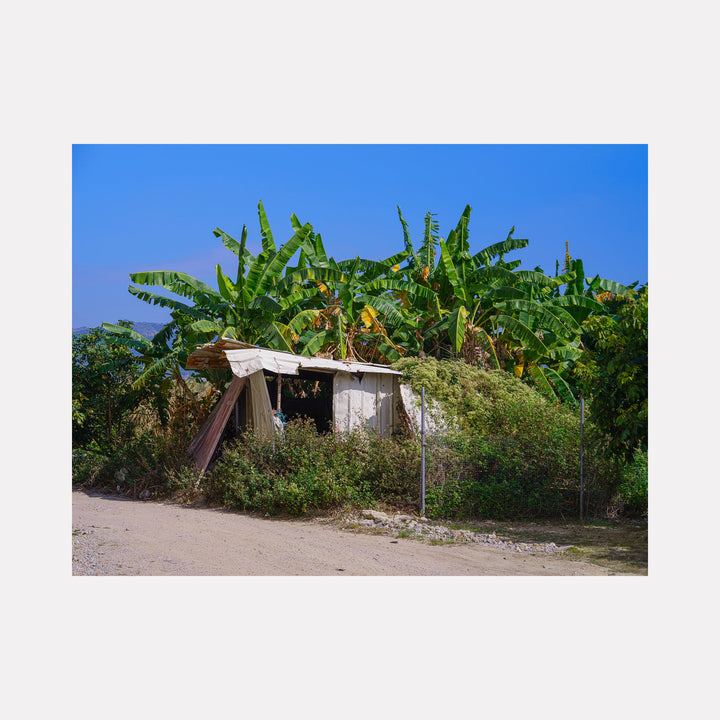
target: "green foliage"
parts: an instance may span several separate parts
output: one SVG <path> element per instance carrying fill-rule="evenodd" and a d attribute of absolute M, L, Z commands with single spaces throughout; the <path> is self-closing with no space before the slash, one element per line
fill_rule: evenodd
<path fill-rule="evenodd" d="M 449 436 L 431 440 L 428 451 L 428 478 L 427 500 L 428 512 L 438 517 L 525 517 L 577 512 L 579 480 L 580 417 L 577 410 L 550 400 L 508 373 L 501 371 L 486 371 L 460 361 L 408 358 L 394 364 L 417 394 L 424 385 L 427 397 L 438 400 L 451 429 Z M 592 482 L 595 503 L 606 501 L 613 492 L 614 468 L 606 459 L 601 445 L 587 444 L 585 450 L 585 478 Z"/>
<path fill-rule="evenodd" d="M 426 452 L 426 513 L 435 518 L 489 518 L 554 517 L 578 513 L 580 414 L 549 400 L 505 372 L 490 372 L 456 361 L 406 359 L 399 362 L 414 387 L 425 384 L 428 397 L 436 397 L 455 421 L 455 429 L 443 435 L 429 437 Z M 203 485 L 208 499 L 230 507 L 272 514 L 301 514 L 340 506 L 380 503 L 417 508 L 420 494 L 420 447 L 418 437 L 381 438 L 360 432 L 344 435 L 318 435 L 313 423 L 289 422 L 284 436 L 266 442 L 248 434 L 226 448 L 220 461 Z M 603 453 L 593 446 L 585 449 L 585 477 L 592 486 L 595 507 L 608 501 L 612 493 L 613 467 L 605 461 Z"/>
<path fill-rule="evenodd" d="M 647 450 L 648 432 L 648 293 L 646 286 L 639 291 L 629 290 L 605 301 L 606 314 L 590 316 L 583 325 L 583 342 L 586 348 L 575 364 L 574 374 L 585 396 L 590 400 L 589 415 L 599 432 L 605 436 L 609 451 L 617 458 L 631 464 L 638 449 Z"/>
<path fill-rule="evenodd" d="M 146 491 L 153 497 L 164 496 L 176 490 L 189 488 L 197 478 L 193 467 L 189 463 L 186 452 L 191 437 L 190 433 L 181 433 L 176 428 L 163 432 L 147 432 L 131 437 L 108 453 L 99 451 L 97 444 L 73 452 L 72 477 L 74 486 L 91 487 L 135 497 Z"/>
<path fill-rule="evenodd" d="M 93 328 L 86 333 L 72 337 L 72 419 L 73 447 L 85 447 L 93 441 L 100 451 L 109 451 L 123 440 L 133 430 L 129 417 L 131 413 L 149 393 L 133 387 L 134 382 L 140 374 L 141 366 L 136 356 L 127 348 L 115 344 L 102 328 Z M 123 327 L 129 327 L 130 323 L 120 321 Z"/>
<path fill-rule="evenodd" d="M 140 403 L 152 405 L 164 427 L 172 416 L 169 399 L 174 387 L 185 387 L 179 371 L 197 345 L 222 336 L 281 350 L 385 363 L 394 361 L 417 391 L 423 385 L 453 419 L 464 440 L 452 436 L 429 450 L 430 506 L 435 513 L 499 517 L 562 513 L 573 504 L 578 472 L 579 420 L 575 401 L 579 385 L 590 402 L 586 465 L 597 498 L 606 498 L 613 488 L 607 461 L 598 448 L 610 448 L 610 459 L 631 460 L 637 448 L 647 448 L 647 295 L 605 279 L 586 277 L 582 261 L 566 255 L 562 273 L 547 277 L 540 268 L 521 270 L 519 260 L 507 261 L 504 256 L 529 245 L 509 232 L 507 238 L 472 254 L 469 237 L 470 206 L 466 206 L 455 228 L 443 239 L 433 213 L 426 213 L 417 253 L 400 210 L 404 249 L 380 261 L 357 258 L 338 261 L 327 254 L 320 234 L 291 215 L 293 236 L 278 247 L 261 201 L 258 206 L 262 251 L 256 256 L 248 251 L 245 225 L 239 241 L 217 227 L 213 232 L 233 255 L 238 270 L 229 276 L 216 265 L 217 289 L 181 272 L 164 271 L 132 273 L 136 285 L 157 286 L 180 297 L 173 299 L 132 285 L 129 291 L 141 300 L 170 309 L 172 320 L 149 341 L 123 325 L 104 324 L 113 334 L 114 350 L 108 346 L 107 334 L 92 340 L 99 347 L 74 351 L 73 438 L 95 453 L 77 472 L 95 478 L 107 474 L 97 456 L 137 452 L 136 462 L 155 477 L 138 428 L 122 420 Z M 344 504 L 417 499 L 419 452 L 415 440 L 383 440 L 369 436 L 319 436 L 303 424 L 289 426 L 284 438 L 268 444 L 248 436 L 229 449 L 205 484 L 211 498 L 230 507 L 297 514 Z M 198 484 L 183 468 L 165 470 L 151 482 L 183 489 Z M 207 370 L 205 377 L 219 383 L 219 377 Z M 90 368 L 103 367 L 106 377 Z"/>
<path fill-rule="evenodd" d="M 295 515 L 338 507 L 348 504 L 365 505 L 380 501 L 405 504 L 417 498 L 417 480 L 419 472 L 419 450 L 413 441 L 385 439 L 363 433 L 318 435 L 313 421 L 296 420 L 288 423 L 283 436 L 267 442 L 248 433 L 226 447 L 221 459 L 204 482 L 203 488 L 209 501 L 236 509 L 258 511 L 270 515 L 285 513 Z"/>
<path fill-rule="evenodd" d="M 101 328 L 94 328 L 85 334 L 72 336 L 72 358 L 73 484 L 89 487 L 99 487 L 134 495 L 146 490 L 154 495 L 163 494 L 182 486 L 184 476 L 174 476 L 188 464 L 186 450 L 195 432 L 206 416 L 215 398 L 206 385 L 189 381 L 190 387 L 181 379 L 177 384 L 157 373 L 140 382 L 146 360 Z M 124 322 L 116 326 L 120 331 L 131 333 L 130 323 Z"/>
<path fill-rule="evenodd" d="M 632 462 L 623 469 L 621 482 L 618 489 L 617 497 L 620 503 L 622 514 L 632 517 L 639 518 L 648 517 L 648 460 L 647 453 L 641 452 L 636 454 Z"/>
<path fill-rule="evenodd" d="M 233 279 L 216 265 L 217 289 L 181 272 L 163 271 L 133 273 L 130 278 L 139 285 L 157 286 L 184 299 L 172 298 L 130 285 L 129 291 L 141 300 L 171 309 L 173 321 L 140 350 L 146 362 L 146 373 L 176 371 L 196 346 L 222 335 L 275 349 L 310 355 L 319 353 L 369 362 L 392 362 L 404 356 L 428 354 L 438 358 L 460 358 L 474 365 L 511 371 L 549 396 L 571 404 L 575 402 L 567 371 L 579 352 L 580 323 L 592 312 L 603 308 L 594 298 L 597 291 L 624 288 L 607 280 L 585 278 L 582 262 L 567 257 L 563 274 L 551 279 L 539 269 L 519 270 L 520 260 L 506 262 L 505 254 L 527 247 L 528 239 L 513 238 L 513 227 L 505 240 L 471 254 L 469 236 L 470 205 L 466 206 L 455 228 L 443 239 L 433 213 L 426 213 L 418 251 L 414 248 L 408 225 L 397 208 L 403 234 L 404 249 L 380 261 L 357 258 L 338 261 L 328 256 L 320 234 L 291 215 L 294 235 L 278 249 L 261 201 L 258 210 L 263 251 L 255 257 L 247 250 L 247 230 L 244 225 L 239 242 L 218 227 L 213 232 L 234 255 L 238 267 Z M 126 343 L 139 340 L 108 325 Z M 288 264 L 297 253 L 297 266 Z"/>
<path fill-rule="evenodd" d="M 427 512 L 430 517 L 459 519 L 476 518 L 500 519 L 538 517 L 554 517 L 576 513 L 578 500 L 577 449 L 569 439 L 572 435 L 559 429 L 541 446 L 533 433 L 524 433 L 513 436 L 468 437 L 460 435 L 431 440 L 427 455 L 428 477 L 426 495 Z"/>
<path fill-rule="evenodd" d="M 487 371 L 477 366 L 472 366 L 462 361 L 439 361 L 432 358 L 405 358 L 393 364 L 393 368 L 402 372 L 404 382 L 408 382 L 417 394 L 424 385 L 428 395 L 438 401 L 447 415 L 454 419 L 458 428 L 465 432 L 482 434 L 514 435 L 531 430 L 538 433 L 554 428 L 575 426 L 579 422 L 577 413 L 564 406 L 550 400 L 509 373 L 502 371 Z"/>

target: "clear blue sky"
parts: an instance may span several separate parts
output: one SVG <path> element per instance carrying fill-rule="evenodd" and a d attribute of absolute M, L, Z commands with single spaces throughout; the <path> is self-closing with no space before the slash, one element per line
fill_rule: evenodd
<path fill-rule="evenodd" d="M 128 293 L 129 273 L 147 270 L 176 270 L 189 273 L 215 287 L 215 263 L 221 263 L 227 275 L 234 276 L 235 258 L 211 232 L 217 226 L 239 239 L 243 224 L 247 224 L 249 247 L 255 253 L 261 245 L 256 203 L 262 199 L 278 246 L 292 235 L 290 216 L 293 212 L 322 235 L 327 251 L 338 260 L 356 256 L 379 260 L 403 249 L 403 235 L 396 208 L 399 204 L 414 240 L 419 246 L 426 211 L 436 212 L 443 238 L 453 228 L 466 204 L 471 204 L 470 241 L 473 252 L 504 239 L 514 224 L 516 237 L 529 238 L 530 246 L 507 257 L 521 260 L 525 270 L 540 265 L 547 274 L 554 274 L 556 260 L 563 260 L 567 240 L 573 257 L 583 259 L 586 275 L 598 275 L 624 283 L 648 281 L 648 158 L 646 145 L 77 145 L 73 147 L 73 274 L 72 327 L 93 326 L 122 319 L 163 322 L 169 319 L 168 311 L 142 302 Z"/>

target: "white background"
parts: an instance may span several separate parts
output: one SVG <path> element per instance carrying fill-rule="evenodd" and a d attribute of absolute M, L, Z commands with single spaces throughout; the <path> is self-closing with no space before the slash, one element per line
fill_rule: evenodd
<path fill-rule="evenodd" d="M 706 716 L 715 674 L 706 654 L 717 642 L 716 598 L 710 588 L 716 565 L 714 518 L 717 506 L 716 419 L 708 409 L 717 398 L 713 271 L 717 266 L 717 47 L 710 3 L 614 2 L 472 3 L 468 2 L 256 3 L 127 2 L 119 4 L 68 1 L 7 4 L 0 19 L 3 101 L 2 221 L 4 242 L 3 431 L 4 703 L 16 718 L 70 713 L 73 718 L 262 716 L 358 717 L 464 715 L 583 717 Z M 71 144 L 99 142 L 250 142 L 649 143 L 649 234 L 651 303 L 650 570 L 647 578 L 71 578 L 70 565 Z"/>

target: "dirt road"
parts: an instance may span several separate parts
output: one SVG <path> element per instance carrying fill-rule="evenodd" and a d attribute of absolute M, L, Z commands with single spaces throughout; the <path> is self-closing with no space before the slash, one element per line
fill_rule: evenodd
<path fill-rule="evenodd" d="M 76 491 L 73 496 L 73 575 L 171 575 L 180 576 L 225 575 L 313 576 L 372 575 L 429 576 L 494 575 L 609 575 L 608 569 L 556 555 L 536 555 L 512 552 L 480 544 L 434 546 L 412 539 L 354 533 L 314 520 L 270 520 L 213 509 L 89 494 Z"/>

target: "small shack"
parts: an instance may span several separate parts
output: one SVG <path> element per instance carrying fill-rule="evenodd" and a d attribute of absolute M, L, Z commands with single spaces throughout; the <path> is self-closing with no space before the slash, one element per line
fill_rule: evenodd
<path fill-rule="evenodd" d="M 233 375 L 230 385 L 192 442 L 188 451 L 202 472 L 207 469 L 223 436 L 251 428 L 263 437 L 272 437 L 277 427 L 276 413 L 281 413 L 288 419 L 303 416 L 313 419 L 320 432 L 347 432 L 362 427 L 387 437 L 400 428 L 404 415 L 399 380 L 401 373 L 383 365 L 302 356 L 263 348 L 223 337 L 216 342 L 204 345 L 191 354 L 186 365 L 189 370 L 228 369 Z"/>

